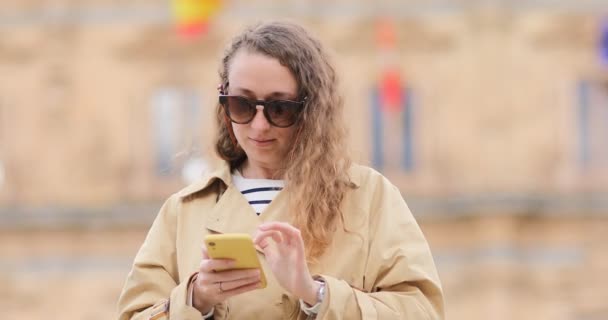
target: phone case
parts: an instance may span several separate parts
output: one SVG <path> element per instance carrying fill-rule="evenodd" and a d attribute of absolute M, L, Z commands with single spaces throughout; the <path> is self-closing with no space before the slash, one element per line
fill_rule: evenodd
<path fill-rule="evenodd" d="M 204 240 L 209 257 L 216 259 L 226 258 L 235 260 L 236 262 L 234 269 L 260 269 L 261 280 L 262 288 L 266 287 L 266 280 L 263 269 L 259 261 L 251 236 L 247 234 L 230 233 L 232 234 L 219 234 L 207 235 Z"/>

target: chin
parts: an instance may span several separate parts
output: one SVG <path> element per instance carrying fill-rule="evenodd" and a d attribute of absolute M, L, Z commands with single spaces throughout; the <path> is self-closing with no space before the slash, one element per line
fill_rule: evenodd
<path fill-rule="evenodd" d="M 248 155 L 249 160 L 259 164 L 261 164 L 265 166 L 274 167 L 274 165 L 272 164 L 280 163 L 281 160 L 273 154 L 261 154 L 258 152 L 249 154 Z"/>

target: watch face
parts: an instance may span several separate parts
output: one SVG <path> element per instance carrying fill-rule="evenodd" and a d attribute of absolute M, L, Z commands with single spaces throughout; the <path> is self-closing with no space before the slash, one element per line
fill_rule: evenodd
<path fill-rule="evenodd" d="M 317 293 L 317 302 L 321 302 L 323 300 L 325 293 L 325 286 L 326 286 L 325 282 L 319 281 L 317 279 L 316 282 L 320 284 L 319 289 Z"/>

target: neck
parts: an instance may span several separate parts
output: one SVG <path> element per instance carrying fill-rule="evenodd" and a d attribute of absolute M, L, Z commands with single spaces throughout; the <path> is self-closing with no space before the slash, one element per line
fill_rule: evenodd
<path fill-rule="evenodd" d="M 241 173 L 243 177 L 251 179 L 277 179 L 277 174 L 280 169 L 260 164 L 254 164 L 247 160 L 241 167 Z"/>

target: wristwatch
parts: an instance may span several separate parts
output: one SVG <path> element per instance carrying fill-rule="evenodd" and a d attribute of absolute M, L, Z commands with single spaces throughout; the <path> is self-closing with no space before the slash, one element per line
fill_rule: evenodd
<path fill-rule="evenodd" d="M 315 314 L 317 314 L 320 310 L 321 305 L 325 295 L 325 290 L 326 286 L 325 282 L 321 279 L 315 279 L 314 281 L 319 284 L 319 288 L 316 296 L 317 300 L 316 304 L 313 305 L 309 307 L 308 306 L 301 298 L 300 301 L 300 305 L 303 312 L 308 315 Z"/>
<path fill-rule="evenodd" d="M 320 280 L 314 280 L 319 284 L 319 288 L 317 292 L 317 304 L 319 304 L 323 301 L 325 294 L 325 289 L 326 285 L 324 281 Z"/>

